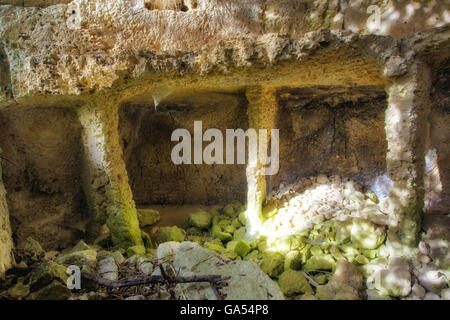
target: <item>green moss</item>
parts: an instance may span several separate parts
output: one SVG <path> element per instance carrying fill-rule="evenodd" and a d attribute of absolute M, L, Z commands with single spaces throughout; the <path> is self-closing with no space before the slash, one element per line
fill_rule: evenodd
<path fill-rule="evenodd" d="M 160 221 L 160 214 L 157 210 L 149 209 L 139 209 L 137 210 L 139 223 L 140 227 L 144 227 L 152 225 Z"/>
<path fill-rule="evenodd" d="M 269 276 L 274 278 L 279 276 L 283 270 L 284 264 L 284 259 L 282 255 L 280 253 L 276 252 L 265 252 L 262 257 L 260 264 L 262 271 L 269 275 Z"/>
<path fill-rule="evenodd" d="M 193 236 L 201 236 L 203 235 L 203 231 L 201 229 L 194 227 L 190 227 L 186 229 L 187 236 L 188 235 Z"/>
<path fill-rule="evenodd" d="M 380 227 L 369 221 L 364 219 L 354 219 L 352 226 L 351 233 L 351 241 L 354 246 L 358 248 L 365 249 L 376 249 L 384 242 L 386 234 L 384 227 Z"/>
<path fill-rule="evenodd" d="M 135 255 L 139 255 L 143 256 L 146 254 L 146 250 L 144 246 L 142 245 L 136 245 L 138 246 L 134 246 L 127 248 L 126 255 L 127 257 L 131 257 Z"/>
<path fill-rule="evenodd" d="M 363 265 L 363 264 L 367 264 L 369 263 L 369 259 L 366 256 L 362 255 L 358 255 L 357 257 L 356 255 L 355 261 L 360 264 Z"/>
<path fill-rule="evenodd" d="M 284 264 L 284 271 L 291 270 L 289 269 L 297 270 L 301 269 L 302 263 L 302 254 L 299 250 L 295 250 L 287 253 L 285 257 Z"/>
<path fill-rule="evenodd" d="M 246 224 L 247 219 L 246 217 L 246 213 L 245 211 L 241 211 L 243 212 L 239 213 L 238 218 L 239 222 L 243 225 L 245 226 Z"/>
<path fill-rule="evenodd" d="M 149 233 L 147 233 L 143 231 L 141 231 L 141 234 L 142 238 L 145 248 L 153 248 L 153 244 L 151 238 L 148 234 Z"/>
<path fill-rule="evenodd" d="M 208 249 L 216 252 L 220 254 L 223 254 L 225 252 L 225 248 L 223 246 L 213 242 L 205 242 L 203 245 L 204 247 Z"/>
<path fill-rule="evenodd" d="M 68 251 L 68 253 L 72 253 L 74 252 L 87 250 L 91 250 L 93 249 L 82 240 L 80 240 L 75 246 Z"/>
<path fill-rule="evenodd" d="M 8 296 L 14 299 L 21 299 L 27 296 L 30 292 L 30 287 L 29 285 L 25 285 L 21 282 L 17 282 L 13 287 L 9 288 L 7 292 Z"/>
<path fill-rule="evenodd" d="M 157 235 L 157 239 L 158 243 L 162 243 L 172 241 L 179 242 L 183 242 L 185 238 L 186 234 L 184 230 L 181 229 L 176 226 L 171 226 L 173 227 L 162 227 L 158 230 Z"/>
<path fill-rule="evenodd" d="M 203 243 L 203 237 L 194 235 L 188 235 L 187 238 L 188 241 L 194 242 L 200 245 Z"/>
<path fill-rule="evenodd" d="M 334 259 L 331 255 L 327 254 L 322 254 L 324 255 L 317 255 L 313 256 L 308 260 L 304 266 L 304 269 L 308 271 L 321 270 L 331 270 L 335 267 L 336 263 Z"/>
<path fill-rule="evenodd" d="M 222 241 L 225 242 L 232 240 L 233 236 L 229 233 L 223 231 L 221 226 L 217 225 L 214 225 L 211 230 L 211 234 L 213 237 Z"/>
<path fill-rule="evenodd" d="M 244 260 L 247 261 L 258 262 L 259 260 L 260 252 L 257 250 L 253 250 L 244 257 Z"/>
<path fill-rule="evenodd" d="M 233 237 L 234 240 L 240 240 L 244 238 L 246 233 L 246 229 L 245 227 L 241 227 L 235 231 Z"/>
<path fill-rule="evenodd" d="M 313 290 L 305 277 L 302 272 L 289 269 L 291 270 L 284 271 L 280 276 L 278 282 L 281 290 L 285 296 L 291 296 L 297 294 L 313 294 Z"/>
<path fill-rule="evenodd" d="M 20 242 L 14 251 L 16 259 L 19 261 L 17 262 L 23 261 L 29 265 L 42 261 L 45 255 L 45 252 L 41 246 L 37 241 L 30 237 L 29 237 L 24 240 Z"/>
<path fill-rule="evenodd" d="M 59 264 L 52 261 L 47 261 L 42 263 L 29 274 L 27 283 L 30 285 L 31 290 L 35 290 L 43 287 L 55 280 L 65 284 L 67 282 L 68 276 L 66 273 L 67 268 L 64 266 Z"/>
<path fill-rule="evenodd" d="M 277 204 L 271 203 L 273 204 L 266 205 L 262 210 L 262 214 L 263 218 L 267 218 L 266 219 L 274 216 L 278 213 L 278 209 L 276 205 Z"/>
<path fill-rule="evenodd" d="M 212 219 L 211 215 L 208 212 L 204 211 L 197 211 L 199 212 L 191 213 L 188 217 L 188 223 L 190 226 L 202 229 L 207 229 L 210 227 Z"/>
<path fill-rule="evenodd" d="M 365 193 L 365 196 L 366 198 L 371 200 L 373 202 L 377 204 L 379 203 L 379 200 L 377 196 L 373 191 L 369 190 Z"/>
<path fill-rule="evenodd" d="M 131 246 L 139 245 L 143 245 L 136 209 L 117 205 L 108 207 L 107 212 L 108 214 L 107 225 L 111 233 L 111 238 L 114 245 L 119 246 L 125 249 Z"/>
<path fill-rule="evenodd" d="M 239 255 L 239 256 L 244 257 L 251 251 L 251 248 L 249 244 L 244 240 L 238 240 L 234 247 L 233 252 L 234 252 Z"/>
<path fill-rule="evenodd" d="M 231 204 L 226 205 L 223 209 L 223 213 L 228 216 L 233 217 L 235 216 L 236 212 L 234 206 Z"/>
<path fill-rule="evenodd" d="M 61 264 L 70 265 L 76 265 L 80 267 L 86 265 L 88 265 L 92 267 L 95 267 L 96 263 L 97 253 L 96 251 L 91 249 L 92 250 L 86 250 L 78 251 L 67 254 L 62 255 L 58 257 L 57 262 Z"/>

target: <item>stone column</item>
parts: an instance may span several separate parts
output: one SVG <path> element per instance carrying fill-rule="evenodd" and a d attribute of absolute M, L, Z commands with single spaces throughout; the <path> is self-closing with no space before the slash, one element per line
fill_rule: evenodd
<path fill-rule="evenodd" d="M 83 176 L 83 183 L 89 206 L 95 214 L 97 223 L 102 224 L 106 222 L 111 232 L 113 244 L 125 248 L 136 245 L 143 245 L 134 201 L 132 197 L 132 192 L 128 182 L 128 177 L 122 154 L 122 149 L 119 142 L 118 124 L 119 120 L 117 101 L 109 96 L 89 103 L 81 108 L 78 112 L 83 129 L 83 139 L 85 154 L 85 162 Z"/>
<path fill-rule="evenodd" d="M 258 153 L 267 154 L 267 150 L 269 145 L 271 129 L 276 129 L 277 103 L 276 98 L 275 89 L 261 86 L 253 86 L 246 89 L 246 97 L 248 101 L 248 112 L 249 129 L 255 129 L 257 134 L 259 129 L 267 129 L 267 143 L 262 143 L 258 134 Z M 266 182 L 265 167 L 260 158 L 251 152 L 249 147 L 249 156 L 246 171 L 248 191 L 247 196 L 247 209 L 246 213 L 247 223 L 247 237 L 250 241 L 258 236 L 258 232 L 261 226 L 261 216 L 262 206 L 266 196 Z"/>
<path fill-rule="evenodd" d="M 11 236 L 11 230 L 9 218 L 9 212 L 6 199 L 6 192 L 3 184 L 2 177 L 1 156 L 0 159 L 0 279 L 3 279 L 6 271 L 11 267 L 13 262 L 12 255 L 13 244 Z M 0 157 L 1 155 L 1 148 L 0 150 Z"/>
<path fill-rule="evenodd" d="M 390 219 L 388 242 L 392 253 L 396 255 L 409 256 L 413 254 L 411 249 L 415 247 L 417 243 L 424 198 L 424 172 L 425 168 L 424 161 L 426 151 L 425 148 L 428 137 L 428 117 L 430 110 L 430 103 L 429 99 L 431 82 L 429 69 L 421 63 L 416 63 L 409 68 L 409 72 L 405 75 L 395 79 L 386 86 L 386 91 L 388 95 L 388 106 L 386 112 L 386 134 L 388 146 L 387 159 L 387 169 L 389 177 L 393 182 L 388 203 L 389 207 Z"/>

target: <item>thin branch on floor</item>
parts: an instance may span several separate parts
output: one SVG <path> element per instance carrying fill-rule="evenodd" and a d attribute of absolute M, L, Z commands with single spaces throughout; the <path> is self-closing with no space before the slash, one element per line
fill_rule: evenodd
<path fill-rule="evenodd" d="M 169 283 L 176 283 L 209 282 L 212 287 L 217 299 L 221 301 L 221 297 L 218 291 L 218 283 L 229 279 L 232 277 L 225 277 L 218 275 L 208 275 L 184 276 L 174 276 L 172 277 L 168 276 L 156 275 L 133 279 L 128 279 L 117 281 L 108 280 L 96 275 L 91 274 L 86 272 L 81 272 L 82 278 L 93 281 L 99 284 L 107 287 L 116 288 L 131 286 L 142 285 L 156 283 L 161 283 L 165 284 Z"/>

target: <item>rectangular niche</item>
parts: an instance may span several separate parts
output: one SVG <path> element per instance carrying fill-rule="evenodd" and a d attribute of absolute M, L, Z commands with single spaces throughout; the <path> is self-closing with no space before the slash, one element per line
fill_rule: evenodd
<path fill-rule="evenodd" d="M 66 247 L 82 236 L 86 230 L 88 215 L 81 181 L 82 159 L 81 127 L 75 112 L 64 108 L 30 108 L 7 108 L 0 110 L 0 145 L 2 152 L 3 181 L 7 192 L 7 200 L 10 213 L 10 219 L 14 237 L 18 240 L 31 236 L 41 244 L 47 250 L 57 249 Z"/>
<path fill-rule="evenodd" d="M 300 178 L 322 174 L 333 175 L 349 178 L 374 191 L 380 196 L 386 197 L 389 181 L 386 176 L 386 158 L 387 146 L 385 130 L 385 111 L 387 106 L 386 95 L 382 87 L 308 87 L 310 88 L 281 89 L 276 93 L 279 106 L 278 125 L 280 132 L 280 169 L 278 174 L 269 178 L 269 189 L 276 189 L 281 184 L 289 184 Z"/>
<path fill-rule="evenodd" d="M 245 202 L 247 194 L 246 165 L 209 164 L 185 164 L 175 165 L 171 158 L 171 150 L 178 142 L 171 142 L 171 135 L 174 130 L 180 128 L 188 129 L 192 138 L 192 160 L 193 156 L 194 121 L 202 121 L 203 132 L 210 128 L 218 128 L 224 136 L 224 158 L 225 154 L 225 129 L 240 129 L 247 130 L 248 126 L 245 94 L 240 93 L 192 92 L 188 94 L 173 94 L 167 98 L 155 108 L 151 97 L 147 99 L 148 103 L 143 103 L 146 99 L 139 98 L 139 103 L 128 103 L 121 106 L 119 130 L 129 179 L 134 199 L 138 207 L 150 205 L 181 205 L 192 204 L 201 205 L 224 204 L 234 200 Z M 203 148 L 210 143 L 203 141 Z"/>

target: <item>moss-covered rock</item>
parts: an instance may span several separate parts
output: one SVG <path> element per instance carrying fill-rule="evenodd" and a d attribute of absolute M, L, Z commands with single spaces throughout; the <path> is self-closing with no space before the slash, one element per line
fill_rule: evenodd
<path fill-rule="evenodd" d="M 352 226 L 352 222 L 350 221 L 345 221 L 341 222 L 335 222 L 334 226 L 335 230 L 335 241 L 339 244 L 343 244 L 350 241 L 351 232 Z"/>
<path fill-rule="evenodd" d="M 157 239 L 158 243 L 162 243 L 172 241 L 179 242 L 183 242 L 185 238 L 186 234 L 184 230 L 181 229 L 176 226 L 171 226 L 173 227 L 162 227 L 158 230 L 157 235 Z"/>
<path fill-rule="evenodd" d="M 245 227 L 241 227 L 235 231 L 233 235 L 233 239 L 235 240 L 239 240 L 244 239 L 246 233 L 246 229 Z"/>
<path fill-rule="evenodd" d="M 100 232 L 96 239 L 94 240 L 93 244 L 101 247 L 106 248 L 112 246 L 112 243 L 111 234 L 106 224 L 104 224 L 101 228 Z"/>
<path fill-rule="evenodd" d="M 241 224 L 245 226 L 247 221 L 246 213 L 245 210 L 241 212 L 240 212 L 238 216 L 238 219 Z"/>
<path fill-rule="evenodd" d="M 363 265 L 364 264 L 368 264 L 370 262 L 368 258 L 366 256 L 362 255 L 359 255 L 355 257 L 355 261 L 359 264 Z"/>
<path fill-rule="evenodd" d="M 337 260 L 342 259 L 344 259 L 344 257 L 340 250 L 337 246 L 331 246 L 329 252 L 330 250 L 330 254 L 334 257 L 333 258 Z"/>
<path fill-rule="evenodd" d="M 204 242 L 203 247 L 208 248 L 206 249 L 212 250 L 220 254 L 224 253 L 226 249 L 223 246 L 223 245 L 215 243 L 216 242 Z"/>
<path fill-rule="evenodd" d="M 229 204 L 225 206 L 222 211 L 223 211 L 224 214 L 231 217 L 234 217 L 236 213 L 234 206 L 231 204 Z"/>
<path fill-rule="evenodd" d="M 229 233 L 223 231 L 222 227 L 218 225 L 214 225 L 211 230 L 211 234 L 213 237 L 222 241 L 225 242 L 232 240 L 233 236 Z"/>
<path fill-rule="evenodd" d="M 30 286 L 28 285 L 23 284 L 22 282 L 19 282 L 15 284 L 15 285 L 8 289 L 7 294 L 10 298 L 17 299 L 22 299 L 26 297 L 30 292 Z"/>
<path fill-rule="evenodd" d="M 340 283 L 330 282 L 328 284 L 317 287 L 316 293 L 316 297 L 320 300 L 360 300 L 359 294 L 356 289 L 355 289 L 349 285 Z"/>
<path fill-rule="evenodd" d="M 314 279 L 318 284 L 323 285 L 327 283 L 329 279 L 328 275 L 321 273 L 322 274 L 318 274 L 314 276 Z"/>
<path fill-rule="evenodd" d="M 312 246 L 310 250 L 311 254 L 311 255 L 315 256 L 319 255 L 323 255 L 324 253 L 322 249 L 318 246 Z"/>
<path fill-rule="evenodd" d="M 200 245 L 203 243 L 203 238 L 202 236 L 192 235 L 188 235 L 187 238 L 188 241 L 194 242 Z"/>
<path fill-rule="evenodd" d="M 253 250 L 244 257 L 245 262 L 246 261 L 257 262 L 259 261 L 259 257 L 260 253 L 258 250 Z"/>
<path fill-rule="evenodd" d="M 30 285 L 30 289 L 33 291 L 40 288 L 44 287 L 50 283 L 54 280 L 56 280 L 62 283 L 66 284 L 68 277 L 66 272 L 67 268 L 64 266 L 52 261 L 48 261 L 40 264 L 37 268 L 33 269 L 27 278 L 26 283 Z"/>
<path fill-rule="evenodd" d="M 242 260 L 242 259 L 239 255 L 234 252 L 231 252 L 227 250 L 226 251 L 222 253 L 222 257 L 223 256 L 229 259 L 234 260 Z"/>
<path fill-rule="evenodd" d="M 277 252 L 265 252 L 262 257 L 260 264 L 262 271 L 269 275 L 269 276 L 274 278 L 279 276 L 282 272 L 284 267 L 284 260 L 283 255 Z"/>
<path fill-rule="evenodd" d="M 152 225 L 160 221 L 160 214 L 157 210 L 149 209 L 138 209 L 137 212 L 139 223 L 140 228 Z"/>
<path fill-rule="evenodd" d="M 69 298 L 71 293 L 70 292 L 66 285 L 63 284 L 55 280 L 45 287 L 37 291 L 30 294 L 27 298 L 27 300 L 65 300 Z"/>
<path fill-rule="evenodd" d="M 17 262 L 24 261 L 27 265 L 31 265 L 38 262 L 42 261 L 45 256 L 45 252 L 41 246 L 37 241 L 30 237 L 29 237 L 19 242 L 14 251 Z"/>
<path fill-rule="evenodd" d="M 111 239 L 114 245 L 125 249 L 131 246 L 139 245 L 143 245 L 136 209 L 130 207 L 126 205 L 115 205 L 107 207 L 107 213 L 108 217 L 106 222 L 108 227 L 111 232 Z"/>
<path fill-rule="evenodd" d="M 233 252 L 234 252 L 239 255 L 239 256 L 244 257 L 251 251 L 251 247 L 250 246 L 246 241 L 241 239 L 242 240 L 237 240 L 236 244 L 234 245 Z"/>
<path fill-rule="evenodd" d="M 332 270 L 335 266 L 336 262 L 332 256 L 333 255 L 327 254 L 323 254 L 321 255 L 315 255 L 313 256 L 309 259 L 308 260 L 304 266 L 304 269 L 308 271 L 321 270 Z"/>
<path fill-rule="evenodd" d="M 313 290 L 305 277 L 302 272 L 290 269 L 290 270 L 285 271 L 279 276 L 278 283 L 283 294 L 287 296 L 291 296 L 297 294 L 313 294 Z"/>
<path fill-rule="evenodd" d="M 379 247 L 384 241 L 386 236 L 385 228 L 378 226 L 371 222 L 367 220 L 363 219 L 354 219 L 352 226 L 351 233 L 351 241 L 354 246 L 358 248 L 365 249 L 375 249 Z"/>
<path fill-rule="evenodd" d="M 202 236 L 203 234 L 203 233 L 202 229 L 195 227 L 188 227 L 186 230 L 186 234 L 189 236 Z"/>
<path fill-rule="evenodd" d="M 60 264 L 69 265 L 76 265 L 80 267 L 87 265 L 93 267 L 95 267 L 97 259 L 97 252 L 92 249 L 88 249 L 90 250 L 86 250 L 78 251 L 62 255 L 61 255 L 57 258 L 57 262 Z"/>
<path fill-rule="evenodd" d="M 211 215 L 208 212 L 204 211 L 197 211 L 199 212 L 192 213 L 189 215 L 187 221 L 189 226 L 198 228 L 203 229 L 207 229 L 210 227 L 212 219 Z"/>
<path fill-rule="evenodd" d="M 379 203 L 379 200 L 377 196 L 373 191 L 369 190 L 365 193 L 365 197 L 373 202 L 377 204 Z"/>
<path fill-rule="evenodd" d="M 265 218 L 269 218 L 274 216 L 278 213 L 278 209 L 276 204 L 274 203 L 273 203 L 266 205 L 262 210 L 262 216 Z"/>
<path fill-rule="evenodd" d="M 302 254 L 301 252 L 297 250 L 293 250 L 293 251 L 288 252 L 285 257 L 284 264 L 284 271 L 291 270 L 289 269 L 297 270 L 301 269 L 302 263 Z"/>
<path fill-rule="evenodd" d="M 93 248 L 87 244 L 82 240 L 80 240 L 76 245 L 66 252 L 63 253 L 71 253 L 81 251 L 89 250 L 93 250 Z"/>
<path fill-rule="evenodd" d="M 233 235 L 236 230 L 236 228 L 232 225 L 226 225 L 228 226 L 224 226 L 223 229 L 224 232 L 228 233 Z"/>

